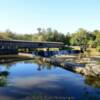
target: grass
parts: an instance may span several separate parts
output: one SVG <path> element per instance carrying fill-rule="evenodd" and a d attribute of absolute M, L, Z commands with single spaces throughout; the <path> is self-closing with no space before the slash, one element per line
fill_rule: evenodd
<path fill-rule="evenodd" d="M 97 64 L 100 64 L 100 62 L 97 62 Z"/>

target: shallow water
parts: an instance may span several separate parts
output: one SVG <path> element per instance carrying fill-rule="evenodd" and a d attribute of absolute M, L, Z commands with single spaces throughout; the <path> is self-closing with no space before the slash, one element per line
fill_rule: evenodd
<path fill-rule="evenodd" d="M 100 82 L 100 80 L 99 79 L 95 84 L 91 83 L 93 81 L 89 81 L 89 78 L 85 78 L 85 77 L 79 74 L 74 73 L 64 69 L 60 67 L 54 66 L 47 64 L 41 63 L 41 61 L 29 60 L 25 60 L 27 61 L 20 61 L 12 63 L 6 64 L 0 64 L 0 100 L 40 100 L 100 100 L 100 88 L 98 84 L 97 85 L 98 81 Z"/>

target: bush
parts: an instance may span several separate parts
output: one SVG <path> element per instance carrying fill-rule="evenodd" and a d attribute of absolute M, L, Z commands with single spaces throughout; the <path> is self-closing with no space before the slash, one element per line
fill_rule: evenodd
<path fill-rule="evenodd" d="M 100 52 L 100 46 L 98 46 L 97 45 L 96 50 Z"/>
<path fill-rule="evenodd" d="M 71 47 L 64 47 L 59 50 L 73 50 L 73 48 Z"/>

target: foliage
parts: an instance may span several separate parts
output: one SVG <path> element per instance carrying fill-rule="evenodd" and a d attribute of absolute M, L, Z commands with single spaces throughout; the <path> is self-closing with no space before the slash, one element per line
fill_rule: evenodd
<path fill-rule="evenodd" d="M 96 45 L 95 44 L 93 40 L 89 40 L 91 41 L 88 41 L 88 44 L 90 48 L 92 48 Z"/>
<path fill-rule="evenodd" d="M 75 48 L 69 47 L 65 47 L 61 48 L 61 50 L 73 50 Z"/>
<path fill-rule="evenodd" d="M 89 35 L 87 31 L 81 28 L 77 31 L 77 32 L 72 35 L 71 41 L 70 41 L 72 45 L 79 45 L 77 46 L 86 45 L 87 44 L 89 39 Z"/>
<path fill-rule="evenodd" d="M 68 46 L 71 45 L 77 46 L 88 45 L 90 47 L 94 47 L 98 49 L 100 46 L 100 32 L 99 30 L 95 30 L 92 32 L 90 32 L 82 28 L 78 29 L 79 30 L 73 33 L 74 34 L 70 33 L 64 34 L 60 32 L 56 31 L 58 30 L 53 30 L 50 28 L 45 29 L 39 28 L 37 28 L 38 33 L 26 34 L 21 34 L 13 33 L 12 31 L 8 30 L 7 30 L 4 32 L 0 32 L 0 39 L 16 40 L 20 40 L 31 41 L 50 41 L 57 42 L 61 42 L 66 43 L 64 44 Z"/>
<path fill-rule="evenodd" d="M 94 45 L 95 47 L 100 46 L 100 31 L 99 30 L 95 30 L 93 33 L 94 37 L 95 35 Z"/>
<path fill-rule="evenodd" d="M 100 51 L 100 46 L 97 46 L 96 49 L 99 53 Z"/>

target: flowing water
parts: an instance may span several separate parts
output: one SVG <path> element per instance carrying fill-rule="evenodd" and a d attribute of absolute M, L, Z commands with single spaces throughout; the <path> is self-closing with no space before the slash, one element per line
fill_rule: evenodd
<path fill-rule="evenodd" d="M 10 63 L 0 64 L 0 100 L 100 100 L 100 86 L 99 84 L 100 80 L 96 80 L 91 78 L 87 78 L 79 74 L 74 73 L 64 69 L 60 67 L 54 66 L 49 64 L 41 63 L 41 61 L 31 60 L 26 60 L 24 61 L 19 61 Z"/>

